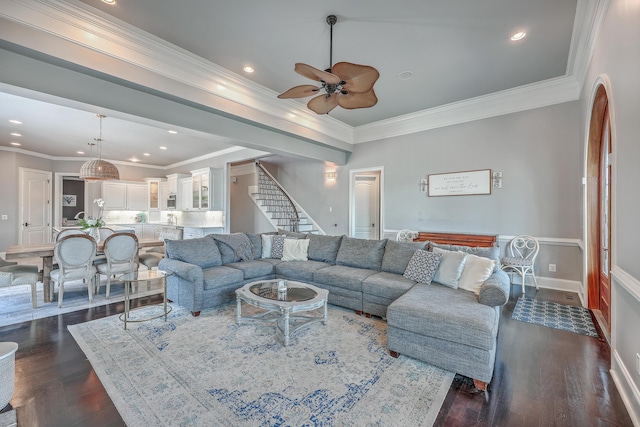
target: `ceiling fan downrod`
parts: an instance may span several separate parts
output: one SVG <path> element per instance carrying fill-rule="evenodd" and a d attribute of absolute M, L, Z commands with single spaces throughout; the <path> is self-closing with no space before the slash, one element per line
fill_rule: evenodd
<path fill-rule="evenodd" d="M 327 16 L 326 21 L 330 26 L 330 59 L 329 68 L 324 71 L 330 72 L 333 65 L 332 55 L 333 45 L 333 25 L 337 22 L 337 18 L 336 15 L 331 15 Z"/>

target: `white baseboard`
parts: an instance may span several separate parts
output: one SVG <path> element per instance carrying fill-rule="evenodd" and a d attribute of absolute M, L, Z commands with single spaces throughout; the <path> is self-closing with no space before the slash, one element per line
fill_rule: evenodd
<path fill-rule="evenodd" d="M 537 281 L 539 288 L 551 289 L 569 292 L 574 292 L 580 294 L 582 291 L 582 284 L 580 281 L 576 281 L 556 278 L 536 276 Z M 515 273 L 508 273 L 511 278 L 511 283 L 521 285 L 521 276 Z M 533 287 L 534 285 L 530 276 L 526 276 L 525 285 Z"/>
<path fill-rule="evenodd" d="M 612 364 L 610 372 L 616 386 L 620 394 L 624 404 L 628 412 L 634 426 L 640 426 L 640 392 L 633 381 L 629 371 L 623 362 L 616 350 L 612 348 Z"/>

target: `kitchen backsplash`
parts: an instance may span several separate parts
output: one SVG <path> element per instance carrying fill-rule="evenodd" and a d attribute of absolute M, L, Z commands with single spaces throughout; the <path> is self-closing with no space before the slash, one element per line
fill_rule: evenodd
<path fill-rule="evenodd" d="M 159 217 L 159 221 L 152 221 L 155 223 L 167 223 L 170 214 L 175 216 L 174 225 L 193 227 L 225 227 L 225 212 L 221 211 L 161 211 Z M 136 216 L 141 212 L 133 211 L 104 211 L 103 218 L 106 224 L 132 224 L 136 223 Z M 149 222 L 148 212 L 143 212 L 145 215 L 145 222 Z"/>

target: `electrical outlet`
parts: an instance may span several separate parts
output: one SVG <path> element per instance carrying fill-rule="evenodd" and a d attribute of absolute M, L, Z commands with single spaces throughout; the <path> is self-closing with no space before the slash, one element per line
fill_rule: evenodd
<path fill-rule="evenodd" d="M 8 220 L 8 215 L 4 214 L 1 216 L 2 221 L 3 220 Z"/>
<path fill-rule="evenodd" d="M 556 264 L 549 264 L 549 272 L 556 272 Z"/>

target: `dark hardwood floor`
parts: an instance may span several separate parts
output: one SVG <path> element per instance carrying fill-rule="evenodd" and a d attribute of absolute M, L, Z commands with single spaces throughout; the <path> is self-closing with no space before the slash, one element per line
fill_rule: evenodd
<path fill-rule="evenodd" d="M 483 394 L 473 394 L 472 384 L 466 379 L 457 377 L 449 391 L 436 422 L 440 426 L 633 426 L 609 372 L 610 350 L 603 340 L 512 320 L 511 315 L 520 292 L 520 286 L 513 286 L 510 302 L 503 308 L 494 376 L 487 401 Z M 16 408 L 18 425 L 24 427 L 88 426 L 95 427 L 125 425 L 86 358 L 66 328 L 70 325 L 123 312 L 123 304 L 119 303 L 0 328 L 0 341 L 15 341 L 20 346 L 16 356 L 16 386 L 12 400 L 5 410 Z M 578 295 L 541 289 L 535 297 L 567 304 L 579 304 Z M 160 296 L 137 301 L 138 305 L 160 302 Z M 528 296 L 532 297 L 536 290 L 528 288 Z"/>

